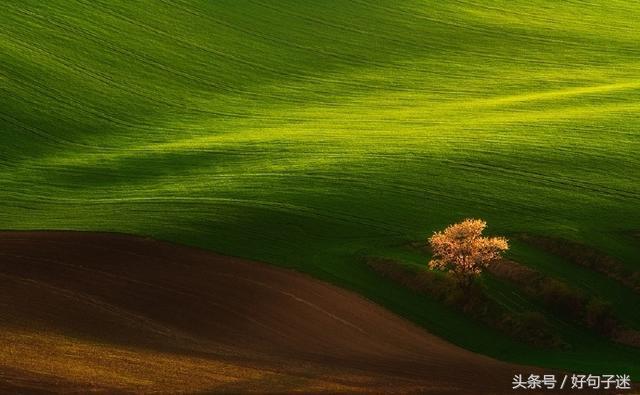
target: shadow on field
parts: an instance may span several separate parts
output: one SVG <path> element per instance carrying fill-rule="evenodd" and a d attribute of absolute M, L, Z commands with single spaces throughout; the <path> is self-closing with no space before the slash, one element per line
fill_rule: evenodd
<path fill-rule="evenodd" d="M 141 393 L 157 391 L 218 392 L 270 391 L 337 392 L 379 392 L 478 393 L 509 393 L 514 371 L 534 372 L 538 369 L 507 364 L 457 348 L 351 293 L 288 270 L 157 241 L 114 234 L 96 234 L 73 232 L 6 232 L 0 236 L 0 302 L 4 312 L 0 337 L 0 369 L 3 385 L 63 392 L 72 387 L 84 390 L 104 388 Z"/>

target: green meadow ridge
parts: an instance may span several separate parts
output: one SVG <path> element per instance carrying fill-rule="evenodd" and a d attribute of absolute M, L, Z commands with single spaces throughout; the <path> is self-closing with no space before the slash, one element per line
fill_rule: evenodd
<path fill-rule="evenodd" d="M 3 2 L 0 29 L 0 227 L 13 230 L 52 229 L 108 231 L 146 235 L 293 268 L 353 290 L 461 346 L 505 360 L 593 373 L 626 373 L 640 377 L 640 348 L 617 344 L 549 310 L 510 283 L 489 277 L 482 281 L 490 296 L 513 311 L 539 311 L 569 347 L 549 350 L 535 349 L 440 302 L 386 279 L 361 262 L 361 256 L 389 257 L 408 264 L 426 264 L 429 257 L 405 246 L 467 216 L 487 219 L 490 233 L 510 236 L 523 233 L 573 240 L 610 255 L 632 271 L 639 271 L 640 241 L 631 234 L 640 230 L 640 116 L 640 3 L 604 0 L 583 4 L 549 1 L 286 1 L 246 0 L 220 1 L 9 1 Z M 611 303 L 629 328 L 640 330 L 640 295 L 605 275 L 516 240 L 508 257 Z"/>

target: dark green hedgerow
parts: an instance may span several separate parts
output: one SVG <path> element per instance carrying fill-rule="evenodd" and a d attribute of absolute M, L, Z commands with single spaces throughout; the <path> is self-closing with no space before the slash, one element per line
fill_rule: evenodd
<path fill-rule="evenodd" d="M 430 296 L 437 300 L 462 311 L 466 314 L 519 340 L 540 347 L 556 348 L 562 347 L 566 344 L 553 332 L 546 318 L 541 314 L 537 312 L 514 313 L 507 310 L 487 296 L 482 286 L 477 282 L 473 282 L 470 287 L 463 290 L 453 278 L 443 273 L 408 266 L 387 258 L 367 257 L 363 259 L 367 265 L 379 274 L 396 282 L 400 283 L 416 292 L 422 293 Z"/>
<path fill-rule="evenodd" d="M 541 301 L 546 307 L 560 315 L 589 328 L 602 335 L 622 343 L 630 345 L 640 346 L 638 332 L 624 327 L 614 314 L 611 305 L 595 296 L 586 293 L 561 281 L 557 280 L 516 262 L 503 260 L 489 266 L 490 273 L 503 280 L 509 281 L 515 284 L 526 294 Z"/>
<path fill-rule="evenodd" d="M 640 271 L 635 271 L 619 262 L 614 258 L 603 253 L 594 248 L 567 240 L 540 236 L 534 236 L 533 235 L 519 235 L 519 239 L 535 247 L 542 249 L 576 264 L 583 266 L 606 275 L 612 278 L 639 293 L 640 293 Z"/>

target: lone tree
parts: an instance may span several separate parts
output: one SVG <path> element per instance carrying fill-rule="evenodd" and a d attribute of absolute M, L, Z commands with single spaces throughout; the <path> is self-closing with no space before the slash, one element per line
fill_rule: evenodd
<path fill-rule="evenodd" d="M 429 263 L 430 268 L 452 272 L 456 277 L 463 288 L 468 288 L 472 283 L 474 278 L 478 275 L 491 263 L 501 257 L 502 253 L 508 249 L 508 240 L 503 237 L 485 237 L 481 235 L 486 226 L 486 222 L 479 219 L 465 219 L 464 221 L 449 226 L 443 231 L 434 233 L 428 240 L 433 252 L 433 258 Z"/>

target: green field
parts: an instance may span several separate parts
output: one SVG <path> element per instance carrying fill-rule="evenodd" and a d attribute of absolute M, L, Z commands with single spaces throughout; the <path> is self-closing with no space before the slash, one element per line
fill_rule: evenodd
<path fill-rule="evenodd" d="M 0 25 L 0 228 L 16 230 L 51 229 L 110 231 L 146 235 L 294 268 L 356 291 L 461 346 L 505 360 L 594 373 L 627 373 L 640 377 L 640 348 L 618 345 L 543 309 L 572 348 L 560 350 L 541 350 L 516 342 L 452 309 L 384 279 L 358 261 L 365 254 L 400 256 L 417 263 L 428 259 L 402 247 L 409 241 L 422 240 L 435 230 L 468 216 L 487 219 L 490 233 L 512 235 L 521 232 L 567 238 L 596 248 L 640 271 L 640 242 L 629 235 L 640 230 L 640 2 L 598 0 L 586 4 L 550 1 L 395 1 L 227 0 L 221 1 L 11 0 L 3 3 Z M 510 257 L 610 301 L 629 327 L 640 331 L 640 295 L 601 274 L 516 242 Z M 488 282 L 489 290 L 507 303 L 518 295 L 506 285 Z M 530 309 L 535 300 L 511 308 Z"/>

